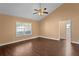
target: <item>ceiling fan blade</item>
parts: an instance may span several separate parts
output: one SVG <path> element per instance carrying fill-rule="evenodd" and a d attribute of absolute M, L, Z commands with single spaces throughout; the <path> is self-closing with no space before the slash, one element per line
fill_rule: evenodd
<path fill-rule="evenodd" d="M 44 8 L 45 11 L 47 8 Z"/>
<path fill-rule="evenodd" d="M 35 11 L 39 11 L 40 10 L 34 9 Z"/>
<path fill-rule="evenodd" d="M 32 14 L 36 14 L 38 13 L 34 13 Z"/>
<path fill-rule="evenodd" d="M 38 12 L 34 12 L 36 13 L 32 13 L 34 14 L 38 14 Z"/>
<path fill-rule="evenodd" d="M 48 14 L 48 12 L 44 12 L 42 13 Z"/>

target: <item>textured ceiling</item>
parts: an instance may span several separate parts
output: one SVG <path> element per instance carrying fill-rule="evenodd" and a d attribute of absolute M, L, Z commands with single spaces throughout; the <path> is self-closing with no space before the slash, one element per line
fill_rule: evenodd
<path fill-rule="evenodd" d="M 39 8 L 40 4 L 38 3 L 0 3 L 0 13 L 2 13 L 8 15 L 21 17 L 28 18 L 39 21 L 40 20 L 45 17 L 48 15 L 41 16 L 32 14 L 36 11 L 33 10 Z M 55 10 L 57 8 L 63 4 L 60 3 L 42 3 L 41 5 L 42 7 L 46 7 L 48 12 L 49 12 L 49 14 Z"/>

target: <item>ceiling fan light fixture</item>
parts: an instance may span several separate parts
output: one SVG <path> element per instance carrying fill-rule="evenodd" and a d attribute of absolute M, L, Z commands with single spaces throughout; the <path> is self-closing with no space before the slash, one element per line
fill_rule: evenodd
<path fill-rule="evenodd" d="M 45 14 L 40 12 L 38 14 L 39 16 L 43 16 Z"/>
<path fill-rule="evenodd" d="M 46 14 L 48 14 L 47 9 L 48 8 L 42 8 L 41 5 L 40 3 L 40 8 L 39 9 L 35 9 L 33 10 L 37 12 L 33 13 L 34 14 L 38 14 L 36 15 L 42 16 Z"/>

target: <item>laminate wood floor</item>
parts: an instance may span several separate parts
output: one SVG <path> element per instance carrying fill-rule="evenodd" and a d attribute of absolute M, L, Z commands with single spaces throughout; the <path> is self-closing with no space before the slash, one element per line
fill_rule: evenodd
<path fill-rule="evenodd" d="M 79 45 L 75 44 L 71 44 L 71 46 L 70 48 L 69 46 L 67 51 L 66 45 L 66 43 L 67 45 L 66 40 L 62 40 L 58 41 L 48 39 L 42 38 L 35 38 L 37 39 L 28 40 L 20 42 L 7 45 L 3 46 L 0 47 L 0 55 L 3 56 L 66 56 L 69 51 L 72 51 L 70 53 L 71 57 L 72 55 L 77 56 L 79 55 Z M 70 50 L 68 49 L 71 48 Z"/>

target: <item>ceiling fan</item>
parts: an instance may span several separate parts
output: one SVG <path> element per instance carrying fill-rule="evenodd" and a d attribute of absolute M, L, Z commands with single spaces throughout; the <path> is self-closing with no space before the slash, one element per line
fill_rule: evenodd
<path fill-rule="evenodd" d="M 34 14 L 36 14 L 42 16 L 45 14 L 48 14 L 47 9 L 48 8 L 42 8 L 41 3 L 40 4 L 40 8 L 39 9 L 35 9 L 33 10 L 37 12 L 33 13 Z"/>

